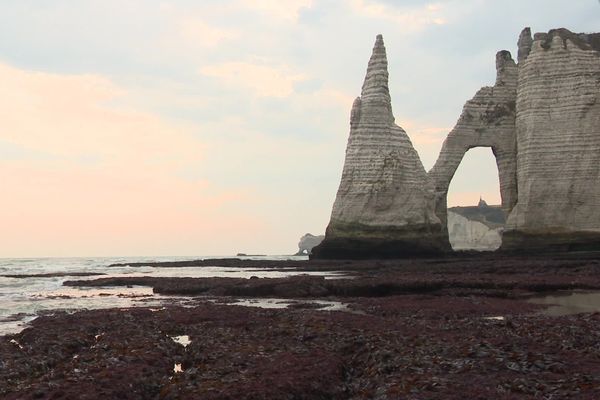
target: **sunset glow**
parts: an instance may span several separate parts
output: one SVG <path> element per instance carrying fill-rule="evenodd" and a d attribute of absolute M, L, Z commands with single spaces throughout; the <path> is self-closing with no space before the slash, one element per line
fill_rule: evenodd
<path fill-rule="evenodd" d="M 597 3 L 582 1 L 565 9 L 555 0 L 555 13 L 546 1 L 512 2 L 516 7 L 489 1 L 394 2 L 383 0 L 322 1 L 318 0 L 270 1 L 128 1 L 39 2 L 26 0 L 1 4 L 0 33 L 4 39 L 0 47 L 0 183 L 2 190 L 0 213 L 0 257 L 144 255 L 230 255 L 238 252 L 284 255 L 295 251 L 299 237 L 306 233 L 324 234 L 341 174 L 352 100 L 358 96 L 375 35 L 382 32 L 388 49 L 391 94 L 397 123 L 407 131 L 427 170 L 432 167 L 446 134 L 452 129 L 464 103 L 482 86 L 495 80 L 495 51 L 508 47 L 516 58 L 515 37 L 525 25 L 541 31 L 570 20 L 574 31 L 591 31 L 599 26 Z M 459 169 L 449 196 L 449 205 L 473 205 L 482 195 L 490 204 L 499 203 L 497 171 L 487 160 L 482 167 Z M 541 5 L 547 10 L 543 18 L 536 16 Z M 477 155 L 473 165 L 482 165 Z"/>

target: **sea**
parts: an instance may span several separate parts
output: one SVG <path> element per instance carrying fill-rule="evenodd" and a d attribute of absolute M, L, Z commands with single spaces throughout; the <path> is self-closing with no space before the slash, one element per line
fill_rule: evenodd
<path fill-rule="evenodd" d="M 282 277 L 298 274 L 327 275 L 335 276 L 335 272 L 317 272 L 279 271 L 258 268 L 254 269 L 212 266 L 171 268 L 167 267 L 139 266 L 132 267 L 126 264 L 136 263 L 206 259 L 231 257 L 209 257 L 140 257 L 84 258 L 0 258 L 0 335 L 16 333 L 27 327 L 32 320 L 41 315 L 51 314 L 60 311 L 72 312 L 77 310 L 119 307 L 157 306 L 166 301 L 173 302 L 174 297 L 153 294 L 152 288 L 140 286 L 124 287 L 72 287 L 62 286 L 65 280 L 85 280 L 103 277 L 133 277 L 142 276 L 165 277 L 242 277 L 247 278 L 251 276 L 264 277 Z M 289 256 L 252 256 L 239 258 L 258 260 L 306 260 L 307 256 Z M 32 275 L 35 274 L 60 274 L 64 276 L 30 277 L 11 277 L 7 275 Z M 82 273 L 93 273 L 106 274 L 99 276 L 76 276 Z M 239 299 L 241 305 L 254 301 Z M 108 267 L 112 264 L 125 264 L 122 266 Z M 276 302 L 270 301 L 274 307 Z"/>

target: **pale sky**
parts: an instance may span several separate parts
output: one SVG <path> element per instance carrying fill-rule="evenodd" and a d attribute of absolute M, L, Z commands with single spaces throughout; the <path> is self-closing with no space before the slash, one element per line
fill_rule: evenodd
<path fill-rule="evenodd" d="M 496 51 L 507 48 L 516 59 L 516 41 L 522 28 L 529 25 L 535 33 L 563 26 L 577 32 L 600 31 L 600 6 L 597 0 L 443 0 L 437 1 L 399 0 L 76 0 L 3 0 L 0 4 L 0 225 L 0 257 L 170 255 L 174 256 L 229 255 L 237 253 L 286 254 L 294 252 L 300 235 L 324 233 L 341 175 L 352 101 L 358 97 L 376 34 L 384 35 L 388 55 L 391 93 L 396 122 L 408 132 L 427 170 L 433 165 L 444 138 L 456 122 L 464 103 L 482 86 L 494 84 Z M 490 203 L 499 203 L 497 170 L 489 148 L 469 151 L 451 186 L 450 204 L 476 204 L 481 194 Z"/>

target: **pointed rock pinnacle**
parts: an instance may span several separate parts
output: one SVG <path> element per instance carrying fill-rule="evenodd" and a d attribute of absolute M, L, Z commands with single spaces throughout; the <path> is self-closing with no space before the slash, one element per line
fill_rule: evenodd
<path fill-rule="evenodd" d="M 518 56 L 517 61 L 520 63 L 526 59 L 531 51 L 533 42 L 531 34 L 531 30 L 528 26 L 521 31 L 518 41 Z"/>
<path fill-rule="evenodd" d="M 375 43 L 371 57 L 369 61 L 366 76 L 363 84 L 361 96 L 364 103 L 367 97 L 382 95 L 386 97 L 388 101 L 390 101 L 390 97 L 388 85 L 388 75 L 386 50 L 384 44 L 382 35 L 377 35 Z"/>
<path fill-rule="evenodd" d="M 361 115 L 371 123 L 383 124 L 381 126 L 391 126 L 394 121 L 391 104 L 391 98 L 388 85 L 388 67 L 386 52 L 382 35 L 378 35 L 376 39 L 372 54 L 369 61 L 366 74 L 362 88 L 361 97 Z"/>

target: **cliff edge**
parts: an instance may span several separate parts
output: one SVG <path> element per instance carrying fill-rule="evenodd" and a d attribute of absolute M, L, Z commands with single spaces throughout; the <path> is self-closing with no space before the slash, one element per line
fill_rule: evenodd
<path fill-rule="evenodd" d="M 516 111 L 516 129 L 518 200 L 509 216 L 503 238 L 502 249 L 513 250 L 551 248 L 559 250 L 600 249 L 600 34 L 577 34 L 564 29 L 556 29 L 546 33 L 537 33 L 532 40 L 524 40 L 531 45 L 522 51 L 523 56 L 519 63 Z"/>

